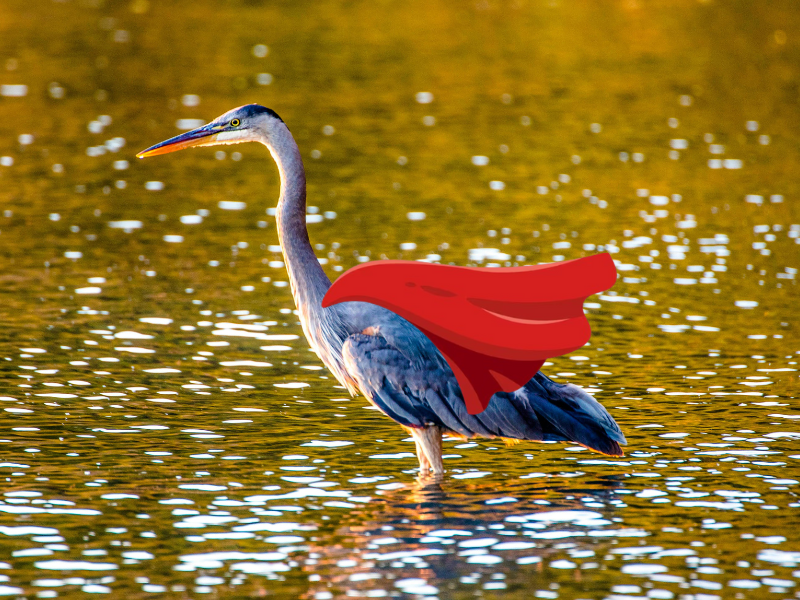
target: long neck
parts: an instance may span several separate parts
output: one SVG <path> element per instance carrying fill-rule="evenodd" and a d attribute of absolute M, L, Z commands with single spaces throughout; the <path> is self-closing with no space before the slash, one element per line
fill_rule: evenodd
<path fill-rule="evenodd" d="M 268 141 L 264 142 L 270 151 L 279 169 L 281 184 L 281 192 L 276 216 L 279 239 L 282 248 L 289 277 L 292 293 L 299 311 L 306 315 L 312 314 L 320 309 L 322 299 L 331 284 L 319 263 L 310 243 L 306 226 L 306 184 L 304 168 L 298 147 L 287 127 L 281 123 L 273 131 Z"/>

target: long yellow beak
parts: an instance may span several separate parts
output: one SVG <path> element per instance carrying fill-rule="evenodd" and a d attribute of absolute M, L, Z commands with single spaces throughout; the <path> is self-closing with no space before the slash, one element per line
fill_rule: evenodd
<path fill-rule="evenodd" d="M 216 145 L 217 135 L 223 130 L 224 126 L 212 124 L 208 124 L 201 127 L 166 140 L 138 153 L 136 156 L 142 158 L 164 154 L 192 147 L 214 145 Z"/>

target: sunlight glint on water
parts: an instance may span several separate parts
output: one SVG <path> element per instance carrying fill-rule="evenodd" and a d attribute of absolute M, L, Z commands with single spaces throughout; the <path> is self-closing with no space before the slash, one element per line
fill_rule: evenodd
<path fill-rule="evenodd" d="M 795 177 L 797 122 L 792 90 L 797 78 L 797 11 L 779 4 L 728 7 L 705 3 L 671 7 L 516 4 L 341 6 L 335 4 L 183 3 L 175 10 L 143 0 L 116 6 L 87 2 L 32 7 L 13 0 L 0 18 L 0 114 L 0 239 L 4 253 L 0 401 L 0 595 L 48 598 L 116 596 L 330 598 L 360 597 L 689 599 L 796 597 L 800 573 L 797 289 L 800 224 Z M 235 152 L 202 149 L 140 162 L 135 151 L 253 100 L 277 109 L 299 141 L 309 180 L 308 228 L 320 262 L 332 278 L 359 263 L 388 257 L 491 267 L 563 261 L 598 252 L 611 252 L 621 277 L 613 289 L 586 301 L 593 337 L 588 345 L 543 367 L 555 381 L 582 386 L 607 406 L 630 440 L 625 458 L 604 457 L 572 445 L 445 439 L 445 477 L 441 484 L 418 485 L 413 440 L 361 398 L 349 398 L 309 349 L 299 327 L 275 230 L 278 177 L 263 148 L 238 145 Z"/>

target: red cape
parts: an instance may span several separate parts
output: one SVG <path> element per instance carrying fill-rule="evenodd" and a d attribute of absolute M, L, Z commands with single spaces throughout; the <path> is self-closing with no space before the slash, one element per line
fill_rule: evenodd
<path fill-rule="evenodd" d="M 582 346 L 590 339 L 591 330 L 583 312 L 583 302 L 590 295 L 609 289 L 617 280 L 615 265 L 609 254 L 603 253 L 584 258 L 551 264 L 505 268 L 460 267 L 409 261 L 382 261 L 367 263 L 352 268 L 336 280 L 323 299 L 323 308 L 340 302 L 361 301 L 376 304 L 395 312 L 419 328 L 437 346 L 457 377 L 469 414 L 478 414 L 486 408 L 493 394 L 499 391 L 511 392 L 521 387 L 533 377 L 546 359 L 568 353 Z"/>

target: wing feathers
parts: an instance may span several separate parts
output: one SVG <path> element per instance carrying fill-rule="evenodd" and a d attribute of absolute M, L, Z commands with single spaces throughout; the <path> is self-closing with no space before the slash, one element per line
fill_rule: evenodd
<path fill-rule="evenodd" d="M 433 424 L 463 436 L 499 437 L 526 440 L 563 440 L 575 442 L 606 454 L 622 455 L 619 443 L 625 443 L 625 439 L 616 423 L 599 403 L 576 386 L 556 384 L 540 373 L 514 393 L 496 393 L 485 411 L 477 415 L 469 414 L 454 375 L 445 365 L 410 360 L 379 335 L 354 334 L 346 340 L 343 351 L 345 367 L 366 397 L 388 416 L 404 426 L 418 428 Z"/>

